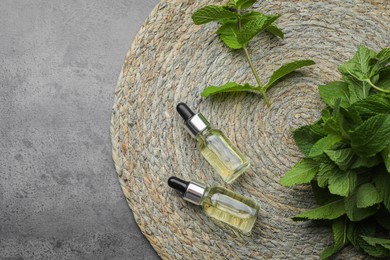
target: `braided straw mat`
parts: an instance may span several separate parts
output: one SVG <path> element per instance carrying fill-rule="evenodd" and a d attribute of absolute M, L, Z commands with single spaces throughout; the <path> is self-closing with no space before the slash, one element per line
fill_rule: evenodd
<path fill-rule="evenodd" d="M 269 259 L 316 259 L 321 251 L 332 242 L 331 228 L 311 222 L 293 222 L 290 217 L 304 210 L 315 207 L 314 199 L 309 186 L 287 188 L 280 185 L 279 180 L 302 156 L 292 138 L 291 130 L 317 120 L 324 105 L 320 99 L 317 86 L 340 78 L 336 66 L 352 57 L 358 45 L 362 43 L 375 50 L 388 46 L 390 41 L 390 0 L 363 1 L 359 0 L 299 1 L 259 1 L 253 6 L 256 10 L 270 14 L 283 14 L 277 23 L 285 34 L 285 40 L 280 40 L 265 33 L 255 38 L 248 47 L 261 78 L 265 83 L 273 71 L 283 64 L 298 59 L 313 59 L 318 64 L 303 69 L 281 82 L 268 92 L 272 107 L 267 108 L 263 99 L 257 94 L 222 94 L 205 99 L 199 95 L 207 85 L 218 85 L 231 81 L 256 84 L 242 51 L 231 51 L 224 46 L 215 34 L 216 24 L 197 26 L 192 23 L 191 16 L 196 9 L 209 4 L 218 4 L 219 1 L 199 0 L 163 0 L 158 4 L 140 29 L 128 53 L 120 75 L 115 94 L 111 129 L 114 161 L 122 189 L 141 230 L 161 257 L 165 259 Z M 196 111 L 201 111 L 217 129 L 221 129 L 251 160 L 251 168 L 227 188 L 256 200 L 260 203 L 261 209 L 251 236 L 245 237 L 234 230 L 219 227 L 205 215 L 200 207 L 185 202 L 167 184 L 168 177 L 174 175 L 184 179 L 201 181 L 210 185 L 221 183 L 221 179 L 196 149 L 195 142 L 183 127 L 183 121 L 176 112 L 174 107 L 180 102 L 185 102 Z M 358 259 L 367 257 L 348 246 L 337 257 L 344 259 Z"/>

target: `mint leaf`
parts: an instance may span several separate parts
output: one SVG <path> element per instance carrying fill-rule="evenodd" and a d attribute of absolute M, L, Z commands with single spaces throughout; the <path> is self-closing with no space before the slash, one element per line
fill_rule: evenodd
<path fill-rule="evenodd" d="M 330 246 L 323 250 L 320 255 L 321 259 L 325 259 L 328 258 L 337 252 L 341 249 L 348 243 L 347 236 L 347 219 L 344 217 L 337 219 L 332 222 L 333 241 L 333 245 Z"/>
<path fill-rule="evenodd" d="M 303 159 L 290 170 L 280 179 L 280 183 L 285 186 L 292 186 L 298 184 L 303 184 L 308 183 L 313 179 L 317 172 L 318 171 L 319 163 L 313 160 L 309 159 Z"/>
<path fill-rule="evenodd" d="M 238 42 L 243 45 L 247 45 L 250 40 L 270 25 L 276 20 L 280 17 L 278 15 L 274 15 L 268 16 L 258 13 L 258 15 L 254 15 L 250 17 L 248 22 L 242 26 L 240 33 L 238 35 Z"/>
<path fill-rule="evenodd" d="M 340 98 L 341 100 L 340 106 L 344 108 L 346 108 L 350 106 L 349 93 L 348 84 L 344 82 L 340 81 L 329 82 L 328 84 L 319 86 L 319 91 L 320 95 L 325 103 L 329 106 L 333 108 L 336 99 Z"/>
<path fill-rule="evenodd" d="M 256 19 L 256 16 L 260 17 L 260 18 L 265 16 L 264 14 L 254 11 L 250 11 L 252 12 L 248 12 L 241 16 L 241 25 L 243 26 L 247 24 L 250 20 L 255 19 Z M 284 37 L 284 36 L 283 32 L 279 29 L 275 23 L 273 23 L 264 29 L 275 36 L 280 38 L 283 39 Z"/>
<path fill-rule="evenodd" d="M 236 8 L 239 10 L 247 9 L 248 8 L 252 6 L 257 0 L 237 0 L 235 4 Z"/>
<path fill-rule="evenodd" d="M 256 88 L 255 87 L 248 84 L 242 85 L 240 85 L 234 82 L 229 82 L 221 86 L 208 86 L 201 94 L 202 97 L 207 97 L 216 94 L 220 93 L 233 92 L 256 92 Z"/>
<path fill-rule="evenodd" d="M 365 208 L 376 204 L 382 202 L 382 198 L 381 198 L 374 185 L 370 183 L 363 183 L 365 184 L 360 185 L 357 190 L 357 204 L 356 204 L 358 208 Z"/>
<path fill-rule="evenodd" d="M 374 206 L 363 208 L 358 208 L 357 205 L 357 192 L 355 191 L 349 196 L 345 198 L 345 208 L 348 218 L 352 221 L 360 221 L 376 213 L 378 209 L 378 207 Z"/>
<path fill-rule="evenodd" d="M 363 122 L 362 118 L 358 112 L 354 110 L 350 110 L 349 108 L 348 113 L 349 118 L 353 121 L 352 122 L 356 125 L 349 130 L 351 130 L 357 126 L 361 125 Z"/>
<path fill-rule="evenodd" d="M 375 240 L 371 240 L 371 238 L 375 239 L 374 237 L 361 235 L 359 240 L 358 240 L 360 248 L 361 248 L 368 254 L 375 257 L 379 257 L 384 258 L 382 257 L 390 256 L 390 250 L 386 248 L 382 245 L 379 243 L 375 243 L 380 241 L 380 240 L 374 241 Z M 383 243 L 386 245 L 384 241 L 381 241 Z M 368 238 L 367 240 L 363 238 Z M 369 240 L 370 242 L 370 243 L 368 242 Z"/>
<path fill-rule="evenodd" d="M 317 176 L 317 182 L 319 186 L 319 187 L 324 188 L 328 185 L 328 181 L 329 179 L 333 174 L 333 172 L 337 170 L 336 166 L 332 164 L 325 163 L 321 163 L 316 178 Z"/>
<path fill-rule="evenodd" d="M 237 21 L 232 21 L 234 22 L 227 22 L 222 25 L 216 32 L 224 43 L 230 48 L 235 49 L 240 49 L 244 46 L 238 42 L 237 38 L 238 30 Z"/>
<path fill-rule="evenodd" d="M 339 168 L 343 170 L 347 170 L 354 161 L 355 157 L 354 158 L 354 153 L 351 148 L 343 148 L 345 149 L 333 150 L 326 150 L 325 153 L 335 164 L 339 166 Z"/>
<path fill-rule="evenodd" d="M 337 195 L 343 196 L 347 196 L 352 193 L 352 192 L 355 188 L 357 184 L 357 176 L 356 172 L 352 171 L 349 171 L 345 172 L 338 169 L 334 170 L 332 175 L 329 177 L 328 182 L 328 188 L 330 192 L 331 193 Z"/>
<path fill-rule="evenodd" d="M 384 257 L 389 255 L 389 251 L 381 246 L 379 245 L 373 246 L 368 243 L 363 238 L 364 236 L 371 237 L 375 235 L 376 226 L 374 222 L 370 221 L 365 221 L 357 223 L 350 222 L 348 226 L 347 233 L 347 238 L 353 245 L 359 249 L 364 250 L 368 254 L 375 257 Z"/>
<path fill-rule="evenodd" d="M 378 53 L 376 57 L 381 65 L 383 66 L 390 62 L 390 48 L 385 48 L 383 49 Z"/>
<path fill-rule="evenodd" d="M 330 112 L 326 109 L 323 110 L 323 114 L 322 118 L 324 123 L 324 129 L 328 134 L 333 135 L 346 137 L 347 139 L 348 135 L 345 129 L 344 128 L 344 122 L 345 124 L 344 116 L 341 112 L 340 106 L 341 100 L 341 99 L 337 98 L 334 104 L 334 107 L 332 111 L 332 114 L 330 116 Z"/>
<path fill-rule="evenodd" d="M 387 210 L 390 212 L 390 174 L 386 173 L 377 173 L 375 177 L 374 176 L 373 181 L 378 192 L 380 196 L 383 201 L 383 203 Z"/>
<path fill-rule="evenodd" d="M 213 21 L 220 22 L 225 21 L 230 19 L 234 19 L 238 17 L 238 14 L 233 12 L 222 6 L 209 5 L 199 9 L 192 15 L 192 19 L 195 24 L 198 25 L 208 23 Z"/>
<path fill-rule="evenodd" d="M 375 95 L 371 95 L 366 98 L 362 100 L 358 101 L 351 106 L 350 109 L 353 110 L 357 111 L 361 116 L 366 116 L 366 117 L 375 115 L 380 114 L 390 114 L 390 96 L 379 94 L 373 94 Z"/>
<path fill-rule="evenodd" d="M 364 46 L 359 46 L 359 47 L 353 58 L 346 63 L 339 66 L 338 68 L 341 73 L 345 75 L 350 75 L 359 80 L 362 81 L 370 80 L 374 75 L 378 73 L 377 69 L 372 66 L 372 60 L 378 55 L 373 51 Z"/>
<path fill-rule="evenodd" d="M 376 228 L 375 224 L 373 221 L 367 220 L 363 220 L 365 221 L 357 222 L 350 222 L 348 223 L 347 232 L 347 238 L 351 243 L 352 244 L 359 249 L 361 249 L 360 245 L 362 241 L 364 243 L 366 242 L 361 238 L 362 234 L 364 236 L 372 236 L 375 234 Z"/>
<path fill-rule="evenodd" d="M 383 150 L 386 146 L 390 144 L 390 114 L 388 115 L 379 115 L 372 117 L 367 120 L 354 131 L 350 133 L 351 142 L 351 146 L 355 153 L 361 156 L 370 157 Z"/>
<path fill-rule="evenodd" d="M 341 141 L 341 137 L 336 135 L 329 135 L 327 136 L 322 138 L 317 141 L 310 150 L 309 157 L 315 157 L 320 155 L 324 153 L 324 151 L 329 149 L 333 147 L 332 146 Z"/>
<path fill-rule="evenodd" d="M 390 66 L 388 67 L 386 67 L 380 70 L 379 74 L 380 76 L 378 82 L 376 83 L 377 87 L 378 87 L 385 90 L 390 90 Z"/>
<path fill-rule="evenodd" d="M 325 120 L 327 121 L 324 121 L 324 130 L 330 135 L 335 136 L 339 136 L 341 135 L 339 125 L 333 117 L 330 117 Z"/>
<path fill-rule="evenodd" d="M 267 27 L 266 30 L 267 31 L 275 36 L 280 38 L 283 39 L 284 39 L 284 33 L 273 23 Z"/>
<path fill-rule="evenodd" d="M 300 60 L 285 64 L 280 67 L 275 71 L 272 74 L 268 82 L 264 87 L 266 90 L 270 88 L 276 84 L 280 79 L 284 77 L 298 69 L 303 67 L 308 66 L 315 64 L 315 62 L 311 60 Z"/>
<path fill-rule="evenodd" d="M 348 90 L 350 94 L 350 104 L 352 104 L 367 97 L 369 94 L 371 87 L 367 82 L 363 81 L 359 81 L 359 80 L 352 77 L 353 76 L 349 76 L 343 75 L 343 80 L 348 83 Z"/>
<path fill-rule="evenodd" d="M 380 77 L 383 77 L 389 74 L 387 73 L 390 73 L 390 66 L 388 66 L 381 68 L 379 71 Z"/>
<path fill-rule="evenodd" d="M 362 236 L 362 237 L 366 242 L 372 246 L 380 245 L 384 247 L 385 248 L 390 250 L 390 239 L 377 238 L 375 237 Z"/>
<path fill-rule="evenodd" d="M 344 199 L 341 199 L 327 204 L 323 206 L 301 213 L 293 217 L 293 220 L 296 221 L 312 220 L 327 219 L 329 220 L 338 218 L 346 213 L 344 207 Z"/>
<path fill-rule="evenodd" d="M 375 61 L 376 53 L 364 46 L 360 46 L 352 59 L 338 67 L 339 71 L 343 74 L 343 79 L 349 84 L 350 100 L 351 104 L 368 96 L 371 86 L 369 85 L 377 82 L 379 70 L 378 66 L 374 65 Z"/>
<path fill-rule="evenodd" d="M 389 145 L 383 149 L 381 153 L 381 155 L 385 164 L 387 170 L 390 174 L 390 145 Z"/>
<path fill-rule="evenodd" d="M 370 168 L 377 165 L 381 163 L 382 161 L 379 156 L 369 157 L 365 157 L 355 156 L 356 159 L 350 167 L 352 169 L 356 169 L 364 167 L 365 168 Z"/>
<path fill-rule="evenodd" d="M 299 147 L 303 154 L 304 153 L 307 157 L 309 154 L 310 150 L 315 143 L 325 135 L 321 125 L 317 123 L 312 125 L 307 125 L 294 130 L 293 135 L 293 137 L 297 146 Z"/>
<path fill-rule="evenodd" d="M 342 110 L 340 109 L 341 99 L 339 98 L 338 97 L 335 101 L 332 113 L 332 117 L 340 124 L 341 124 L 341 119 L 342 121 L 343 117 L 340 112 Z"/>

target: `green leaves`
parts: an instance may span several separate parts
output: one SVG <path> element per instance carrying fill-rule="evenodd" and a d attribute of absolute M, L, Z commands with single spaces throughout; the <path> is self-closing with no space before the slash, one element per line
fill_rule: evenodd
<path fill-rule="evenodd" d="M 302 167 L 301 163 L 294 166 L 281 180 L 281 184 L 303 184 L 311 180 L 311 187 L 319 207 L 294 216 L 292 220 L 326 220 L 331 223 L 335 242 L 321 253 L 321 259 L 328 258 L 337 252 L 345 245 L 350 243 L 360 251 L 375 257 L 385 257 L 390 256 L 390 240 L 386 238 L 374 237 L 381 234 L 389 234 L 390 228 L 390 95 L 385 91 L 390 89 L 390 56 L 389 47 L 377 53 L 361 45 L 352 60 L 339 66 L 344 81 L 334 81 L 319 87 L 320 96 L 327 106 L 322 112 L 322 118 L 314 124 L 304 126 L 294 131 L 293 136 L 298 147 L 306 157 L 301 162 L 308 160 L 317 163 L 312 167 Z"/>
<path fill-rule="evenodd" d="M 352 59 L 346 63 L 339 66 L 339 71 L 343 74 L 348 74 L 361 81 L 365 81 L 369 80 L 378 73 L 378 69 L 374 66 L 372 66 L 372 60 L 376 57 L 376 53 L 364 46 L 360 46 Z"/>
<path fill-rule="evenodd" d="M 328 185 L 329 178 L 332 176 L 335 171 L 337 171 L 337 167 L 332 164 L 326 163 L 321 163 L 319 169 L 317 176 L 317 182 L 319 186 L 319 187 L 324 188 Z"/>
<path fill-rule="evenodd" d="M 375 223 L 369 220 L 365 220 L 360 222 L 351 222 L 348 224 L 347 235 L 347 239 L 358 249 L 372 256 L 377 257 L 384 257 L 389 256 L 389 250 L 379 245 L 373 246 L 364 239 L 366 237 L 373 237 L 376 231 L 376 227 Z"/>
<path fill-rule="evenodd" d="M 315 124 L 311 125 L 307 125 L 302 127 L 298 129 L 293 132 L 293 135 L 295 142 L 302 152 L 303 153 L 307 156 L 308 156 L 313 145 L 320 139 L 325 136 L 326 133 L 323 130 L 321 125 L 319 124 Z"/>
<path fill-rule="evenodd" d="M 333 108 L 335 103 L 336 99 L 340 99 L 341 101 L 340 106 L 344 108 L 345 108 L 349 107 L 350 103 L 348 84 L 346 82 L 338 81 L 333 81 L 335 82 L 327 83 L 329 84 L 319 86 L 319 92 L 321 97 L 326 104 L 332 108 Z"/>
<path fill-rule="evenodd" d="M 378 156 L 368 157 L 360 157 L 358 156 L 354 158 L 356 158 L 352 165 L 349 167 L 352 169 L 356 169 L 364 167 L 366 168 L 370 168 L 379 164 L 382 162 L 379 156 L 377 155 Z"/>
<path fill-rule="evenodd" d="M 242 26 L 240 32 L 237 37 L 238 42 L 243 45 L 247 45 L 249 41 L 253 38 L 258 34 L 264 30 L 280 17 L 279 15 L 272 15 L 268 16 L 258 13 L 258 15 L 252 15 L 249 21 Z"/>
<path fill-rule="evenodd" d="M 239 49 L 244 48 L 242 44 L 238 42 L 237 37 L 238 33 L 239 33 L 237 24 L 237 20 L 232 22 L 228 22 L 224 24 L 218 29 L 216 33 L 220 36 L 221 39 L 229 48 L 234 49 Z"/>
<path fill-rule="evenodd" d="M 366 242 L 372 246 L 376 246 L 379 245 L 385 248 L 390 250 L 390 240 L 388 239 L 378 238 L 374 237 L 362 236 L 362 237 Z"/>
<path fill-rule="evenodd" d="M 265 15 L 261 13 L 252 11 L 242 15 L 228 7 L 222 6 L 209 5 L 198 10 L 191 16 L 195 24 L 199 25 L 211 22 L 218 22 L 222 25 L 216 32 L 224 43 L 230 48 L 235 49 L 240 49 L 245 47 L 249 41 L 261 32 L 266 30 L 278 37 L 282 38 L 284 37 L 283 33 L 273 22 L 280 17 L 277 15 Z M 240 0 L 231 2 L 237 10 L 245 9 L 251 6 L 256 0 Z"/>
<path fill-rule="evenodd" d="M 390 212 L 390 188 L 389 190 L 390 184 L 390 174 L 386 173 L 379 173 L 374 177 L 373 181 L 375 185 L 377 190 L 380 197 L 383 201 L 383 204 L 388 211 Z"/>
<path fill-rule="evenodd" d="M 314 62 L 310 60 L 302 60 L 286 64 L 281 67 L 272 74 L 269 82 L 263 87 L 257 86 L 257 87 L 247 84 L 243 85 L 233 82 L 229 82 L 219 87 L 217 86 L 208 86 L 201 94 L 204 98 L 218 93 L 223 93 L 241 91 L 245 91 L 249 92 L 265 94 L 268 89 L 273 86 L 280 80 L 297 69 L 304 66 L 308 66 L 314 64 Z M 234 49 L 239 49 L 242 45 L 236 40 L 235 35 L 238 31 L 234 27 L 233 23 L 227 23 L 220 27 L 220 28 L 217 32 L 221 37 L 225 44 Z"/>
<path fill-rule="evenodd" d="M 342 172 L 344 171 L 339 170 L 335 170 L 328 180 L 328 188 L 330 192 L 331 193 L 337 195 L 344 196 L 348 196 L 355 188 L 357 184 L 357 176 L 356 172 L 352 171 Z"/>
<path fill-rule="evenodd" d="M 386 88 L 386 86 L 375 85 L 378 81 L 378 79 L 384 76 L 381 72 L 389 61 L 389 48 L 382 49 L 377 55 L 375 51 L 371 50 L 364 46 L 360 46 L 358 50 L 352 59 L 346 63 L 339 66 L 339 70 L 343 76 L 343 78 L 349 85 L 349 90 L 351 98 L 352 103 L 358 100 L 364 99 L 368 94 L 371 88 L 373 88 L 377 91 L 386 93 L 390 93 L 390 90 Z M 385 85 L 387 85 L 389 81 L 385 81 Z"/>
<path fill-rule="evenodd" d="M 321 259 L 325 259 L 328 258 L 337 252 L 344 247 L 347 243 L 347 220 L 343 217 L 342 217 L 338 219 L 334 221 L 333 221 L 332 225 L 333 239 L 333 245 L 330 246 L 322 251 L 320 255 Z"/>
<path fill-rule="evenodd" d="M 307 211 L 297 215 L 292 218 L 294 221 L 311 220 L 315 220 L 326 219 L 330 220 L 338 218 L 346 213 L 344 206 L 344 199 L 341 199 L 327 204 L 318 208 Z"/>
<path fill-rule="evenodd" d="M 275 36 L 280 38 L 283 39 L 284 39 L 284 33 L 273 23 L 267 27 L 266 30 L 267 31 Z"/>
<path fill-rule="evenodd" d="M 201 94 L 202 97 L 207 97 L 218 93 L 235 92 L 254 92 L 258 91 L 258 88 L 255 88 L 255 87 L 248 84 L 242 85 L 240 85 L 234 82 L 229 82 L 221 86 L 210 86 L 205 89 Z"/>
<path fill-rule="evenodd" d="M 335 162 L 336 166 L 337 164 L 341 170 L 347 170 L 354 161 L 354 154 L 351 148 L 343 148 L 345 149 L 333 150 L 326 150 L 325 152 L 332 161 Z"/>
<path fill-rule="evenodd" d="M 390 66 L 388 67 L 381 69 L 379 73 L 380 77 L 377 83 L 376 82 L 377 87 L 386 91 L 389 91 L 390 89 Z M 388 92 L 387 92 L 385 93 L 390 93 Z"/>
<path fill-rule="evenodd" d="M 386 114 L 384 115 L 377 115 L 372 117 L 367 120 L 354 131 L 350 134 L 351 140 L 351 146 L 355 153 L 361 156 L 369 157 L 373 156 L 381 151 L 390 144 L 390 114 Z"/>
<path fill-rule="evenodd" d="M 340 141 L 341 141 L 341 137 L 337 135 L 327 135 L 316 142 L 311 149 L 309 155 L 309 157 L 315 157 L 320 155 L 324 153 L 324 151 L 330 149 L 334 145 Z"/>
<path fill-rule="evenodd" d="M 357 204 L 357 192 L 354 192 L 352 195 L 345 198 L 345 208 L 348 218 L 352 221 L 360 221 L 376 213 L 378 209 L 378 207 L 373 206 L 371 207 L 359 208 Z"/>
<path fill-rule="evenodd" d="M 298 69 L 303 67 L 308 66 L 315 64 L 315 62 L 311 60 L 299 60 L 289 63 L 285 64 L 279 68 L 275 71 L 273 73 L 270 78 L 268 82 L 264 87 L 266 90 L 270 88 L 276 84 L 279 80 L 293 72 Z"/>
<path fill-rule="evenodd" d="M 285 186 L 292 186 L 298 184 L 300 184 L 309 183 L 313 178 L 317 172 L 318 171 L 319 163 L 315 161 L 308 159 L 304 159 L 296 165 L 288 172 L 287 172 L 283 178 L 281 178 L 280 183 Z"/>
<path fill-rule="evenodd" d="M 388 96 L 380 94 L 375 94 L 369 96 L 363 100 L 357 102 L 353 104 L 350 108 L 351 110 L 355 110 L 357 112 L 362 116 L 367 117 L 379 114 L 390 114 L 390 96 Z"/>
<path fill-rule="evenodd" d="M 373 184 L 369 183 L 363 183 L 357 190 L 357 198 L 356 196 L 357 201 L 356 204 L 358 208 L 365 208 L 373 205 L 382 202 L 382 199 L 380 195 Z"/>
<path fill-rule="evenodd" d="M 257 0 L 239 0 L 235 1 L 235 7 L 239 10 L 247 9 L 248 8 L 252 6 Z"/>
<path fill-rule="evenodd" d="M 389 145 L 383 149 L 381 153 L 381 155 L 385 164 L 387 170 L 390 174 L 390 145 Z"/>
<path fill-rule="evenodd" d="M 198 10 L 191 16 L 195 24 L 204 24 L 210 22 L 218 22 L 220 26 L 216 33 L 227 47 L 234 50 L 243 49 L 252 72 L 257 82 L 257 86 L 251 87 L 248 83 L 242 84 L 233 82 L 229 82 L 219 87 L 215 86 L 208 86 L 202 93 L 203 98 L 219 93 L 223 93 L 241 91 L 245 91 L 257 93 L 263 96 L 267 105 L 270 106 L 268 98 L 266 94 L 267 89 L 273 86 L 285 76 L 302 67 L 315 64 L 310 60 L 304 60 L 292 62 L 284 65 L 277 70 L 272 74 L 269 82 L 263 87 L 259 77 L 255 69 L 247 48 L 248 43 L 257 35 L 263 31 L 267 31 L 279 38 L 283 39 L 284 35 L 274 22 L 279 18 L 279 15 L 267 15 L 254 11 L 245 12 L 244 10 L 252 6 L 257 0 L 230 0 L 230 4 L 222 6 L 209 5 Z"/>
<path fill-rule="evenodd" d="M 386 64 L 390 62 L 390 48 L 385 48 L 383 49 L 378 53 L 376 57 L 381 65 L 383 66 L 388 65 Z"/>
<path fill-rule="evenodd" d="M 238 17 L 237 13 L 233 12 L 222 6 L 209 5 L 200 9 L 199 9 L 192 15 L 192 19 L 194 23 L 198 25 L 207 23 L 215 21 L 218 22 L 223 22 L 227 20 L 234 19 Z"/>

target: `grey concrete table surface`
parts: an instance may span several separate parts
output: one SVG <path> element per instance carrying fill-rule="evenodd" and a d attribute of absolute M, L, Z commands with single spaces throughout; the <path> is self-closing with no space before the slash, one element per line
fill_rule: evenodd
<path fill-rule="evenodd" d="M 0 259 L 159 259 L 139 230 L 121 192 L 111 157 L 111 146 L 109 130 L 115 85 L 127 50 L 139 27 L 159 0 L 64 0 L 0 0 L 0 246 Z"/>

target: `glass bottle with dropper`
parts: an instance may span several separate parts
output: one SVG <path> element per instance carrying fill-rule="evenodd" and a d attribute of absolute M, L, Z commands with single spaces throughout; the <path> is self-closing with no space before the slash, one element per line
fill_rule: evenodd
<path fill-rule="evenodd" d="M 168 185 L 177 191 L 182 195 L 183 199 L 196 205 L 200 205 L 208 216 L 237 229 L 244 234 L 249 235 L 255 223 L 260 208 L 258 204 L 255 200 L 245 197 L 223 187 L 218 185 L 212 187 L 208 187 L 204 184 L 193 181 L 185 181 L 179 178 L 173 176 L 168 179 Z"/>
<path fill-rule="evenodd" d="M 220 175 L 225 182 L 229 184 L 231 183 L 249 168 L 250 164 L 248 160 L 232 143 L 220 130 L 214 129 L 211 128 L 209 123 L 205 117 L 200 113 L 196 114 L 184 103 L 179 103 L 177 106 L 177 110 L 180 115 L 185 121 L 185 125 L 191 136 L 197 140 L 197 147 L 206 159 Z"/>

